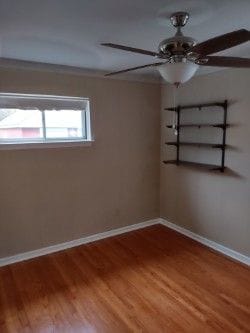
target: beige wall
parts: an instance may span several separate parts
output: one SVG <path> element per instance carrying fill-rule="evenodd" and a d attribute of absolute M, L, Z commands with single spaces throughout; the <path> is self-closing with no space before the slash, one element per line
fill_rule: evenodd
<path fill-rule="evenodd" d="M 230 147 L 226 153 L 226 166 L 230 168 L 225 174 L 206 172 L 200 170 L 161 164 L 161 216 L 169 220 L 230 248 L 247 255 L 250 255 L 250 90 L 250 72 L 246 70 L 226 70 L 204 76 L 196 77 L 180 89 L 177 100 L 182 104 L 196 103 L 228 99 L 230 104 L 228 111 L 228 122 L 232 125 L 227 131 L 227 143 Z M 170 112 L 162 111 L 162 154 L 161 159 L 172 158 L 174 153 L 172 148 L 167 148 L 164 143 L 167 140 L 173 139 L 172 131 L 166 129 L 164 125 L 171 120 Z M 197 149 L 191 149 L 183 153 L 183 158 L 188 158 L 215 163 L 218 159 L 218 153 L 209 151 L 203 153 Z M 202 130 L 198 133 L 192 129 L 182 137 L 191 140 L 201 139 L 216 142 L 219 138 L 218 130 Z M 199 121 L 199 116 L 204 121 L 217 121 L 219 116 L 215 109 L 215 113 L 210 112 L 208 116 L 204 113 L 198 114 L 192 111 L 183 120 L 192 122 Z M 173 92 L 171 88 L 165 85 L 162 89 L 162 108 L 173 104 Z M 204 117 L 211 117 L 206 119 Z"/>
<path fill-rule="evenodd" d="M 159 217 L 159 192 L 160 86 L 156 84 L 130 82 L 97 78 L 89 78 L 81 76 L 38 71 L 3 69 L 0 72 L 0 91 L 6 92 L 35 93 L 90 97 L 91 103 L 92 129 L 96 140 L 91 147 L 83 147 L 52 149 L 34 149 L 19 151 L 0 151 L 0 257 L 3 257 L 79 238 L 91 234 Z"/>
<path fill-rule="evenodd" d="M 7 151 L 0 151 L 0 258 L 78 238 L 91 234 L 136 223 L 161 216 L 217 242 L 248 255 L 250 251 L 250 121 L 250 77 L 249 72 L 242 70 L 228 70 L 195 78 L 180 89 L 178 98 L 180 103 L 191 103 L 229 99 L 228 122 L 233 125 L 228 129 L 227 138 L 229 148 L 226 154 L 226 165 L 230 168 L 225 174 L 213 173 L 161 164 L 161 187 L 159 179 L 159 159 L 160 87 L 156 84 L 100 79 L 67 74 L 26 70 L 0 69 L 0 91 L 7 92 L 56 94 L 90 97 L 91 103 L 92 128 L 94 133 L 95 141 L 91 147 L 83 147 L 52 149 L 38 149 Z M 171 120 L 171 114 L 164 111 L 162 115 L 162 129 L 161 160 L 174 157 L 174 150 L 165 147 L 164 142 L 169 139 L 174 139 L 171 131 L 167 130 L 164 125 Z M 191 150 L 184 152 L 184 157 L 216 163 L 219 154 L 214 151 Z M 165 85 L 162 88 L 162 108 L 173 104 L 172 87 Z M 187 133 L 187 139 L 198 140 L 200 134 L 194 131 Z M 209 130 L 203 130 L 203 139 L 211 141 Z M 191 121 L 198 121 L 197 113 L 190 111 Z M 212 136 L 215 143 L 219 139 L 219 132 L 213 131 Z M 219 120 L 216 111 L 208 121 Z M 161 206 L 161 214 L 159 208 L 159 201 Z"/>

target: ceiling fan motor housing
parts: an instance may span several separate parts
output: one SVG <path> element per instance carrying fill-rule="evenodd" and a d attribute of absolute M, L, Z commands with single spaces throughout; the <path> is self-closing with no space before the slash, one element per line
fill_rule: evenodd
<path fill-rule="evenodd" d="M 176 56 L 180 56 L 185 57 L 187 54 L 189 49 L 198 43 L 191 37 L 184 36 L 181 30 L 181 28 L 185 26 L 188 21 L 190 15 L 186 12 L 176 12 L 171 15 L 170 19 L 172 24 L 177 30 L 175 36 L 164 40 L 160 43 L 158 49 L 159 49 L 159 53 L 170 57 Z"/>
<path fill-rule="evenodd" d="M 160 43 L 158 48 L 160 53 L 162 53 L 169 56 L 174 55 L 181 55 L 185 56 L 190 48 L 194 46 L 197 43 L 193 38 L 181 35 L 177 35 L 171 38 L 166 39 L 164 40 Z"/>

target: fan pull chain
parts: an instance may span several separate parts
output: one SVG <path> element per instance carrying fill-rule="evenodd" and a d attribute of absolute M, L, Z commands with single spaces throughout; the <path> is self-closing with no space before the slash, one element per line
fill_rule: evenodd
<path fill-rule="evenodd" d="M 173 121 L 172 128 L 174 129 L 174 133 L 177 137 L 178 133 L 177 122 L 177 111 L 174 111 L 173 114 Z M 178 86 L 176 85 L 174 85 L 173 95 L 174 109 L 176 109 L 177 105 L 176 106 L 177 102 L 176 104 L 178 97 L 178 93 L 177 95 L 178 90 Z"/>

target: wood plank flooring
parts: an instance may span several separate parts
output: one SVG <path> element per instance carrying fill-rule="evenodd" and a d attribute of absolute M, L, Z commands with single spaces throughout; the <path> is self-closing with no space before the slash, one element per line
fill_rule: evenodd
<path fill-rule="evenodd" d="M 24 332 L 41 333 L 54 332 L 65 333 L 78 332 L 89 333 L 148 332 L 152 333 L 163 332 L 175 333 L 182 332 L 202 333 L 215 332 L 250 332 L 250 269 L 223 256 L 163 226 L 154 226 L 57 253 L 0 268 L 0 332 Z"/>

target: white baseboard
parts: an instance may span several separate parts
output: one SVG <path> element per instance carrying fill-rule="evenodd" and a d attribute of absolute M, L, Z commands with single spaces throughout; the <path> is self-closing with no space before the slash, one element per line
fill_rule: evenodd
<path fill-rule="evenodd" d="M 250 266 L 250 257 L 249 257 L 238 252 L 230 249 L 217 243 L 197 234 L 189 230 L 170 222 L 165 219 L 161 218 L 160 220 L 159 218 L 159 223 L 182 234 L 207 246 L 223 254 L 236 260 L 249 266 Z"/>
<path fill-rule="evenodd" d="M 32 251 L 27 252 L 3 258 L 0 258 L 0 267 L 3 266 L 22 261 L 37 257 L 67 249 L 99 240 L 121 234 L 131 231 L 141 229 L 155 224 L 159 224 L 159 219 L 155 219 L 127 226 L 121 228 L 115 229 L 100 233 L 88 236 L 78 239 L 63 243 L 58 244 L 43 248 Z"/>
<path fill-rule="evenodd" d="M 166 220 L 162 218 L 158 218 L 120 228 L 88 236 L 78 239 L 63 243 L 58 244 L 43 248 L 32 251 L 27 252 L 4 258 L 0 258 L 0 267 L 14 263 L 30 259 L 74 247 L 92 242 L 106 238 L 122 234 L 131 231 L 140 229 L 157 224 L 161 224 L 180 233 L 201 243 L 223 254 L 247 265 L 250 266 L 250 257 L 244 255 L 221 245 L 204 237 L 194 233 L 189 230 L 179 226 Z"/>

